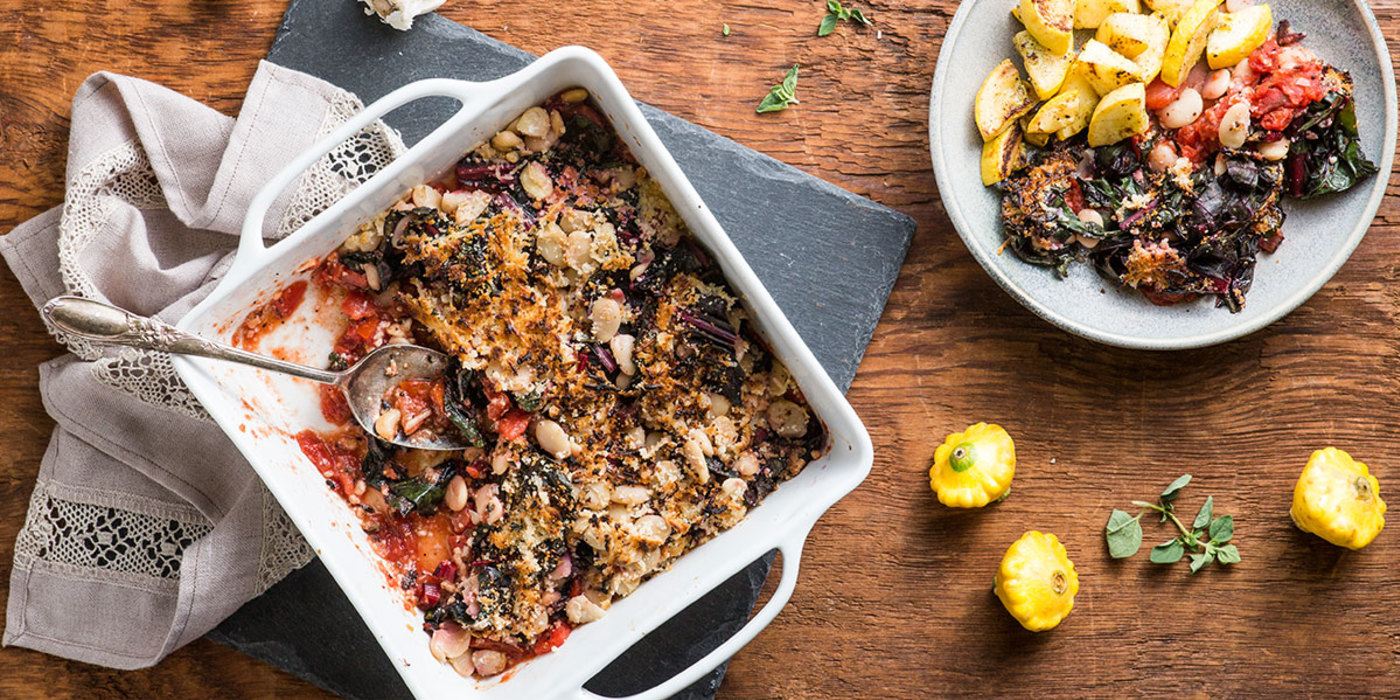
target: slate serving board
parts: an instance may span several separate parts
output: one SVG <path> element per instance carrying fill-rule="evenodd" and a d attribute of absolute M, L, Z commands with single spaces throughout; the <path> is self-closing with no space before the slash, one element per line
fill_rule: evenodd
<path fill-rule="evenodd" d="M 642 112 L 835 382 L 848 389 L 887 299 L 916 227 L 911 219 L 643 103 Z M 400 33 L 363 14 L 360 3 L 349 0 L 292 0 L 268 57 L 273 62 L 318 76 L 351 91 L 367 103 L 408 82 L 433 76 L 485 81 L 514 72 L 536 57 L 437 15 L 420 18 L 410 32 Z M 410 697 L 389 661 L 322 564 L 314 560 L 238 611 L 209 635 L 211 639 L 266 661 L 344 697 L 360 700 Z M 645 638 L 587 684 L 590 691 L 613 696 L 639 692 L 674 674 L 721 643 L 746 622 L 772 562 L 772 554 L 748 567 Z M 387 119 L 411 146 L 452 114 L 453 102 L 422 100 L 392 112 Z M 724 675 L 723 665 L 676 697 L 697 700 L 712 699 Z M 773 202 L 797 202 L 780 221 L 765 217 L 760 227 L 755 213 L 771 209 Z"/>

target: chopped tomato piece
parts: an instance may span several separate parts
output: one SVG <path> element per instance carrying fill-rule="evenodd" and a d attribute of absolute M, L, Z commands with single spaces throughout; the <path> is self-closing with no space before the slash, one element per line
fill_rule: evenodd
<path fill-rule="evenodd" d="M 1168 85 L 1159 78 L 1146 87 L 1146 107 L 1150 110 L 1156 111 L 1164 108 L 1176 100 L 1179 95 L 1181 88 Z"/>
<path fill-rule="evenodd" d="M 488 400 L 488 405 L 486 410 L 488 418 L 494 421 L 499 419 L 511 408 L 511 402 L 509 396 L 504 393 L 499 391 L 488 381 L 482 381 L 483 392 Z"/>
<path fill-rule="evenodd" d="M 512 408 L 496 421 L 496 429 L 501 439 L 506 441 L 513 440 L 523 434 L 530 420 L 531 414 L 517 408 Z"/>
<path fill-rule="evenodd" d="M 562 645 L 571 632 L 571 628 L 566 621 L 559 620 L 552 627 L 539 637 L 534 646 L 533 651 L 535 655 L 545 654 Z"/>
<path fill-rule="evenodd" d="M 314 275 L 315 281 L 319 284 L 336 285 L 352 289 L 368 289 L 367 279 L 363 273 L 352 270 L 335 258 L 330 258 L 317 269 Z"/>
<path fill-rule="evenodd" d="M 377 316 L 377 310 L 373 298 L 363 292 L 351 290 L 346 296 L 341 306 L 342 311 L 352 320 L 360 320 Z"/>
<path fill-rule="evenodd" d="M 300 280 L 283 289 L 272 303 L 271 308 L 278 317 L 284 319 L 290 317 L 303 300 L 308 284 L 305 280 Z"/>
<path fill-rule="evenodd" d="M 350 408 L 344 394 L 339 388 L 322 384 L 319 388 L 320 394 L 320 406 L 323 417 L 329 422 L 336 425 L 346 425 L 352 416 Z"/>

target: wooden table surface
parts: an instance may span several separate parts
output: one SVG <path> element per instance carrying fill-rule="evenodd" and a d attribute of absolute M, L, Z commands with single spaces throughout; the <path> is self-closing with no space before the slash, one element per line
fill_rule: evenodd
<path fill-rule="evenodd" d="M 915 217 L 920 229 L 849 398 L 871 430 L 878 456 L 869 480 L 822 519 L 810 536 L 793 601 L 764 633 L 734 658 L 722 698 L 919 697 L 935 694 L 1115 695 L 1380 694 L 1400 692 L 1400 535 L 1394 526 L 1360 554 L 1343 551 L 1296 530 L 1287 517 L 1293 482 L 1312 449 L 1335 444 L 1371 464 L 1387 496 L 1400 503 L 1400 286 L 1400 179 L 1389 172 L 1390 190 L 1370 233 L 1341 272 L 1308 303 L 1267 330 L 1216 348 L 1158 355 L 1107 348 L 1064 334 L 1036 318 L 996 287 L 959 241 L 938 200 L 926 144 L 927 92 L 940 42 L 956 2 L 862 1 L 879 31 L 843 26 L 826 39 L 813 36 L 824 9 L 816 0 L 583 0 L 546 4 L 517 0 L 452 0 L 443 14 L 537 54 L 573 42 L 594 47 L 612 63 L 636 97 Z M 140 0 L 130 3 L 2 0 L 0 18 L 0 232 L 62 201 L 70 96 L 88 73 L 107 70 L 151 78 L 233 115 L 284 9 L 282 0 Z M 206 641 L 197 641 L 152 669 L 119 673 L 14 648 L 0 651 L 0 697 L 324 697 L 324 693 L 280 671 Z M 8 436 L 0 467 L 0 562 L 8 562 L 52 423 L 40 405 L 36 364 L 60 353 L 6 269 L 0 281 L 0 429 Z M 1108 559 L 1101 532 L 1110 508 L 1153 495 L 1183 471 L 1196 475 L 1180 501 L 1189 512 L 1210 493 L 1217 512 L 1235 515 L 1242 564 L 1188 576 L 1184 568 Z M 989 591 L 1004 548 L 1027 528 L 1053 531 L 1065 542 L 1082 578 L 1075 612 L 1055 631 L 1037 635 L 1020 630 Z M 938 505 L 924 474 L 941 436 L 977 420 L 1001 422 L 1018 440 L 1019 468 L 1012 498 L 986 510 L 958 513 Z M 754 115 L 754 104 L 794 61 L 801 63 L 800 106 L 777 115 Z M 1395 55 L 1400 49 L 1400 0 L 1373 3 Z M 1164 525 L 1148 524 L 1148 544 L 1169 538 Z"/>

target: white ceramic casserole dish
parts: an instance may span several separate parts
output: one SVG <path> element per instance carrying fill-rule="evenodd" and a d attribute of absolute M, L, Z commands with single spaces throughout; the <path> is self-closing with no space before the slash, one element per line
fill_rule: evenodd
<path fill-rule="evenodd" d="M 665 192 L 696 237 L 713 254 L 777 356 L 784 361 L 830 435 L 829 451 L 769 496 L 737 526 L 687 554 L 611 608 L 603 619 L 577 628 L 561 648 L 516 667 L 503 678 L 478 681 L 462 677 L 430 655 L 421 616 L 388 581 L 354 515 L 299 449 L 292 436 L 303 429 L 324 426 L 314 385 L 249 368 L 194 358 L 173 358 L 179 374 L 260 475 L 351 600 L 417 698 L 518 698 L 599 697 L 581 687 L 596 673 L 650 631 L 757 558 L 774 549 L 782 553 L 782 576 L 772 599 L 733 637 L 677 676 L 665 680 L 633 698 L 664 698 L 692 683 L 741 648 L 774 618 L 794 590 L 804 538 L 822 513 L 861 482 L 872 467 L 872 447 L 866 429 L 741 256 L 659 140 L 614 73 L 596 53 L 576 46 L 553 51 L 518 73 L 487 83 L 433 79 L 412 83 L 384 97 L 291 162 L 253 199 L 233 266 L 215 290 L 178 324 L 182 329 L 226 341 L 248 313 L 280 287 L 309 274 L 307 262 L 328 254 L 362 221 L 391 205 L 403 192 L 448 170 L 461 155 L 492 135 L 527 108 L 564 89 L 582 85 Z M 451 118 L 385 169 L 293 234 L 269 248 L 263 243 L 264 217 L 272 201 L 311 164 L 374 120 L 409 101 L 433 96 L 454 98 L 461 106 Z M 303 304 L 297 315 L 262 343 L 287 358 L 323 364 L 335 334 Z"/>

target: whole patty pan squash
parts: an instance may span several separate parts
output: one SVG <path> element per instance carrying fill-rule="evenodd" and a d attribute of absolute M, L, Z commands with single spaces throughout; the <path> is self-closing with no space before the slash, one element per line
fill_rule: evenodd
<path fill-rule="evenodd" d="M 1335 545 L 1358 550 L 1369 544 L 1383 528 L 1386 505 L 1380 496 L 1378 482 L 1363 463 L 1356 461 L 1345 451 L 1330 447 L 1313 452 L 1295 487 L 1291 515 L 1296 525 L 1302 530 L 1316 535 Z"/>
<path fill-rule="evenodd" d="M 1015 472 L 1016 461 L 1014 444 L 1009 434 L 999 425 L 978 422 L 962 432 L 948 436 L 944 443 L 937 448 L 933 465 L 929 471 L 930 485 L 940 502 L 949 507 L 970 508 L 982 507 L 1007 495 Z"/>
<path fill-rule="evenodd" d="M 1072 610 L 1075 596 L 1079 589 L 1078 575 L 1063 546 L 1054 534 L 1028 531 L 1007 549 L 994 580 L 994 592 L 1012 616 L 1027 630 L 1038 632 L 1048 630 L 1058 625 Z"/>

